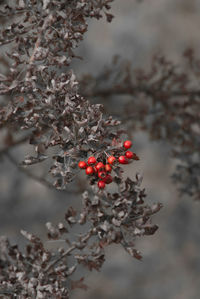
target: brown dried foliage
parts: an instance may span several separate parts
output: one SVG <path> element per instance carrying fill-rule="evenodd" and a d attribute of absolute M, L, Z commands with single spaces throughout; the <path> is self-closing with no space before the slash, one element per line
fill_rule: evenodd
<path fill-rule="evenodd" d="M 153 59 L 151 69 L 146 71 L 140 69 L 134 70 L 129 61 L 123 61 L 116 57 L 110 67 L 105 68 L 102 73 L 95 77 L 88 75 L 83 76 L 80 81 L 82 93 L 88 97 L 95 98 L 94 102 L 104 98 L 109 113 L 109 100 L 118 95 L 122 98 L 119 103 L 120 109 L 123 113 L 117 114 L 116 117 L 121 120 L 130 132 L 136 132 L 137 129 L 147 131 L 153 140 L 162 140 L 170 145 L 172 157 L 177 158 L 177 164 L 175 172 L 172 176 L 173 180 L 177 183 L 182 196 L 186 194 L 197 200 L 200 200 L 200 121 L 200 94 L 199 83 L 200 75 L 199 71 L 200 61 L 194 57 L 193 49 L 189 49 L 184 53 L 182 65 L 176 65 L 162 56 L 155 56 Z M 129 97 L 129 100 L 123 105 L 123 96 Z"/>
<path fill-rule="evenodd" d="M 50 172 L 55 179 L 54 186 L 59 189 L 64 189 L 74 178 L 77 171 L 77 162 L 93 153 L 98 160 L 103 160 L 107 157 L 105 150 L 111 153 L 120 153 L 121 149 L 120 135 L 125 132 L 120 128 L 116 129 L 120 122 L 110 117 L 106 119 L 101 110 L 102 105 L 92 104 L 81 95 L 78 90 L 79 84 L 70 66 L 71 60 L 76 57 L 73 50 L 83 38 L 84 34 L 87 30 L 86 18 L 94 18 L 98 19 L 105 15 L 109 23 L 112 19 L 112 15 L 108 13 L 112 0 L 95 1 L 81 0 L 59 0 L 29 1 L 22 0 L 10 2 L 11 4 L 1 4 L 0 14 L 4 21 L 4 28 L 0 33 L 0 44 L 8 46 L 7 54 L 9 68 L 5 74 L 0 74 L 0 94 L 4 96 L 0 107 L 0 128 L 7 131 L 5 142 L 0 154 L 9 157 L 13 163 L 18 164 L 9 152 L 13 147 L 28 141 L 35 149 L 35 156 L 27 156 L 21 164 L 26 166 L 40 163 L 51 157 Z M 113 243 L 121 244 L 128 253 L 137 259 L 141 259 L 141 255 L 135 248 L 135 239 L 141 236 L 154 234 L 158 227 L 151 223 L 151 216 L 161 209 L 160 203 L 149 207 L 144 200 L 145 194 L 144 190 L 140 187 L 142 179 L 138 174 L 134 181 L 129 178 L 124 179 L 122 175 L 123 168 L 115 167 L 115 174 L 114 181 L 117 185 L 119 191 L 112 194 L 106 191 L 99 191 L 91 180 L 91 190 L 83 192 L 83 207 L 80 214 L 71 207 L 67 212 L 65 216 L 66 223 L 60 223 L 55 227 L 48 221 L 47 226 L 49 239 L 57 240 L 64 239 L 65 246 L 56 251 L 48 250 L 39 238 L 23 230 L 21 232 L 28 241 L 25 251 L 21 251 L 17 245 L 12 246 L 6 238 L 2 238 L 0 244 L 1 253 L 0 258 L 0 297 L 5 298 L 69 298 L 72 290 L 76 288 L 87 288 L 82 279 L 74 281 L 71 277 L 80 263 L 90 270 L 100 270 L 105 258 L 104 248 Z M 85 232 L 76 237 L 70 230 L 75 226 L 82 226 Z M 48 148 L 55 148 L 56 154 L 51 154 Z"/>

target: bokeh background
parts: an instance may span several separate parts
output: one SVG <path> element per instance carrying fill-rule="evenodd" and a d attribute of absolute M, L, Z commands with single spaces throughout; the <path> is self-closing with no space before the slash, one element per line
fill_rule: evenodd
<path fill-rule="evenodd" d="M 86 283 L 89 287 L 87 292 L 76 290 L 71 298 L 76 299 L 120 299 L 124 297 L 128 299 L 200 299 L 200 203 L 194 202 L 189 198 L 179 195 L 170 178 L 176 163 L 171 157 L 169 145 L 163 142 L 152 142 L 144 132 L 136 132 L 133 136 L 134 150 L 139 156 L 141 160 L 128 168 L 125 174 L 133 178 L 138 171 L 144 176 L 143 185 L 146 189 L 148 202 L 163 202 L 164 208 L 154 218 L 154 222 L 159 225 L 159 229 L 154 236 L 146 237 L 136 243 L 138 248 L 143 254 L 143 261 L 138 261 L 133 259 L 118 246 L 112 246 L 106 250 L 107 260 L 103 267 L 101 272 L 86 273 Z M 113 55 L 119 55 L 123 58 L 129 59 L 134 67 L 148 68 L 155 53 L 163 53 L 168 58 L 180 63 L 183 51 L 189 47 L 193 47 L 198 55 L 200 47 L 199 29 L 200 25 L 200 0 L 145 0 L 141 1 L 127 0 L 115 0 L 112 6 L 112 13 L 115 17 L 110 25 L 105 19 L 90 21 L 86 37 L 76 52 L 85 59 L 72 64 L 77 76 L 86 73 L 98 74 L 103 66 L 111 62 Z M 64 212 L 70 204 L 79 208 L 82 196 L 68 192 L 61 192 L 47 188 L 23 173 L 5 157 L 1 157 L 0 172 L 0 235 L 7 235 L 13 243 L 18 242 L 22 245 L 24 241 L 20 234 L 20 229 L 24 229 L 37 234 L 44 239 L 45 232 L 45 224 L 48 220 L 55 224 L 64 217 Z M 30 151 L 28 147 L 21 146 L 12 150 L 12 154 L 18 162 Z M 39 168 L 33 165 L 29 168 L 35 175 L 43 176 L 49 167 L 48 160 Z M 82 175 L 78 175 L 77 182 L 70 188 L 83 190 L 87 183 Z M 83 273 L 78 273 L 80 278 Z"/>

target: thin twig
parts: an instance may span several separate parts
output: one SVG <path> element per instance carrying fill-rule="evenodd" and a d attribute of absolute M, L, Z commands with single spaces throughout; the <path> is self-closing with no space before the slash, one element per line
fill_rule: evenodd
<path fill-rule="evenodd" d="M 83 90 L 83 95 L 86 97 L 97 97 L 101 96 L 104 97 L 108 97 L 114 95 L 132 95 L 138 93 L 144 93 L 147 95 L 159 94 L 168 95 L 173 97 L 184 96 L 200 96 L 200 90 L 182 90 L 166 91 L 154 89 L 148 86 L 121 86 L 117 87 L 113 87 L 105 89 L 95 89 L 85 94 Z"/>
<path fill-rule="evenodd" d="M 55 260 L 51 263 L 50 263 L 46 269 L 45 268 L 44 273 L 46 273 L 53 267 L 61 260 L 65 257 L 71 253 L 69 252 L 71 252 L 77 247 L 74 245 L 72 246 L 65 251 L 59 258 Z"/>
<path fill-rule="evenodd" d="M 0 156 L 5 154 L 11 149 L 14 147 L 24 143 L 29 140 L 30 136 L 29 134 L 28 136 L 26 136 L 14 142 L 8 146 L 7 146 L 4 148 L 0 150 Z"/>
<path fill-rule="evenodd" d="M 76 243 L 69 248 L 58 258 L 48 265 L 44 272 L 45 273 L 46 273 L 60 261 L 65 257 L 71 253 L 71 252 L 77 248 L 78 248 L 77 244 Z M 80 241 L 78 242 L 83 243 L 87 242 L 94 233 L 94 231 L 92 228 L 86 235 L 82 236 Z"/>
<path fill-rule="evenodd" d="M 54 19 L 52 14 L 51 14 L 47 16 L 40 31 L 39 31 L 37 39 L 31 56 L 29 61 L 28 63 L 30 67 L 33 63 L 35 59 L 35 55 L 37 51 L 40 46 L 42 40 L 43 34 L 45 30 L 53 21 L 53 19 Z M 26 75 L 26 79 L 30 77 L 30 68 L 29 68 Z"/>
<path fill-rule="evenodd" d="M 55 188 L 52 183 L 48 181 L 42 177 L 39 177 L 30 172 L 26 169 L 18 164 L 18 163 L 8 151 L 4 153 L 12 164 L 14 164 L 17 169 L 21 172 L 25 174 L 27 176 L 48 188 L 53 189 L 60 192 L 64 192 L 72 194 L 79 194 L 82 192 L 79 190 L 60 190 Z"/>

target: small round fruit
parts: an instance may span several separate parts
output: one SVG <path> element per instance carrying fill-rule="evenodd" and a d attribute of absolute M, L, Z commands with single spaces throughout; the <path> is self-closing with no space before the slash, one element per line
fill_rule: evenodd
<path fill-rule="evenodd" d="M 119 163 L 122 164 L 128 164 L 128 159 L 124 156 L 120 156 L 118 159 Z"/>
<path fill-rule="evenodd" d="M 91 175 L 94 174 L 94 170 L 92 166 L 88 166 L 85 171 L 87 175 Z"/>
<path fill-rule="evenodd" d="M 112 170 L 112 166 L 111 168 L 110 164 L 106 164 L 105 167 L 105 171 L 107 172 L 111 172 Z"/>
<path fill-rule="evenodd" d="M 125 156 L 129 159 L 133 159 L 134 155 L 135 154 L 131 151 L 126 151 Z"/>
<path fill-rule="evenodd" d="M 98 184 L 99 189 L 104 189 L 105 187 L 105 182 L 103 181 L 99 181 Z"/>
<path fill-rule="evenodd" d="M 98 162 L 96 166 L 94 167 L 98 170 L 96 171 L 100 171 L 104 170 L 105 166 L 102 162 Z"/>
<path fill-rule="evenodd" d="M 84 161 L 80 161 L 78 164 L 79 168 L 82 169 L 86 169 L 87 167 L 87 163 Z"/>
<path fill-rule="evenodd" d="M 97 162 L 95 157 L 91 156 L 93 157 L 89 157 L 87 162 L 89 166 L 90 165 L 95 164 Z"/>
<path fill-rule="evenodd" d="M 116 158 L 113 156 L 109 156 L 107 160 L 109 164 L 114 164 L 116 162 Z"/>
<path fill-rule="evenodd" d="M 107 175 L 103 180 L 106 184 L 110 184 L 113 180 L 111 175 Z"/>
<path fill-rule="evenodd" d="M 129 140 L 126 140 L 123 144 L 124 148 L 127 149 L 131 148 L 132 144 L 133 143 Z"/>
<path fill-rule="evenodd" d="M 106 176 L 106 172 L 104 171 L 100 171 L 98 172 L 98 176 L 100 179 L 104 179 Z"/>

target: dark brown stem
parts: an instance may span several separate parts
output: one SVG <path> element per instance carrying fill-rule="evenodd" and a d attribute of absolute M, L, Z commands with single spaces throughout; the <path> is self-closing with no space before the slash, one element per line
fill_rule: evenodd
<path fill-rule="evenodd" d="M 14 147 L 22 144 L 29 140 L 30 136 L 28 136 L 30 135 L 26 136 L 14 142 L 8 146 L 7 146 L 0 150 L 0 156 L 5 154 Z"/>
<path fill-rule="evenodd" d="M 133 95 L 139 93 L 144 93 L 147 95 L 151 96 L 157 94 L 161 95 L 159 94 L 167 95 L 171 97 L 188 96 L 200 96 L 200 90 L 181 90 L 165 91 L 156 89 L 146 86 L 121 86 L 117 87 L 113 87 L 105 89 L 95 89 L 90 92 L 83 93 L 85 97 L 109 97 L 113 95 Z"/>
<path fill-rule="evenodd" d="M 67 256 L 74 250 L 77 248 L 77 244 L 76 243 L 73 245 L 64 252 L 59 258 L 55 260 L 47 266 L 47 267 L 44 272 L 45 273 L 46 273 L 60 261 Z M 87 242 L 94 233 L 93 230 L 90 230 L 88 233 L 81 238 L 80 243 L 84 243 Z"/>
<path fill-rule="evenodd" d="M 48 188 L 56 190 L 60 192 L 64 192 L 72 194 L 79 194 L 82 192 L 79 190 L 61 190 L 55 189 L 55 188 L 52 183 L 48 181 L 42 177 L 39 177 L 33 174 L 23 167 L 21 167 L 18 163 L 8 151 L 4 153 L 12 164 L 16 166 L 19 171 L 23 173 L 27 176 Z"/>

